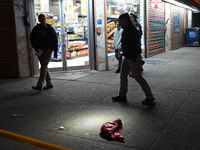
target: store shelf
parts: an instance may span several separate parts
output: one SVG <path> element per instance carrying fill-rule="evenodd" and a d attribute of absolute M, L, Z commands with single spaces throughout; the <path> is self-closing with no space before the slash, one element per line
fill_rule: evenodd
<path fill-rule="evenodd" d="M 85 48 L 77 50 L 75 50 L 71 51 L 73 52 L 67 51 L 66 54 L 67 58 L 71 59 L 79 57 L 88 56 L 88 48 L 83 49 Z"/>
<path fill-rule="evenodd" d="M 87 47 L 82 47 L 84 48 L 74 49 L 69 49 L 67 50 L 71 52 L 75 51 L 79 51 L 84 50 L 89 48 Z"/>
<path fill-rule="evenodd" d="M 78 38 L 68 39 L 70 41 L 75 41 L 80 40 L 84 40 L 83 36 L 82 38 Z"/>
<path fill-rule="evenodd" d="M 78 57 L 87 56 L 88 54 L 88 45 L 86 45 L 85 37 L 87 33 L 86 34 L 87 28 L 86 26 L 73 26 L 73 28 L 74 34 L 72 34 L 68 35 L 68 41 L 66 49 L 67 49 L 66 55 L 68 59 L 76 58 Z"/>
<path fill-rule="evenodd" d="M 114 40 L 112 39 L 107 39 L 108 44 L 113 44 Z"/>

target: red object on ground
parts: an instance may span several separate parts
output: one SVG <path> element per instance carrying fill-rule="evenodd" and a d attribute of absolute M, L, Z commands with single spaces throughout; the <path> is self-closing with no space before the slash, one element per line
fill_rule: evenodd
<path fill-rule="evenodd" d="M 117 119 L 113 121 L 109 121 L 103 124 L 101 128 L 101 134 L 107 137 L 108 138 L 118 141 L 122 142 L 123 140 L 124 142 L 124 138 L 121 134 L 120 136 L 120 132 L 122 128 L 122 123 L 121 119 Z"/>

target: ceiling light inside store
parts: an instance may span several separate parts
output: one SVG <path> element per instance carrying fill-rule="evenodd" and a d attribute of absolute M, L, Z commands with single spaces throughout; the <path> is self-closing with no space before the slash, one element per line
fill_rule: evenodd
<path fill-rule="evenodd" d="M 180 7 L 191 10 L 195 12 L 199 11 L 198 10 L 193 8 L 189 6 L 174 0 L 163 0 L 163 1 L 168 3 L 173 4 Z"/>

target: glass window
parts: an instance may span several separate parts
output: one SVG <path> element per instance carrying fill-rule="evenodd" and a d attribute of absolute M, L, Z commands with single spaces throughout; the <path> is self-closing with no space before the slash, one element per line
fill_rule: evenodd
<path fill-rule="evenodd" d="M 86 66 L 90 67 L 89 66 L 89 59 L 88 38 L 88 31 L 87 26 L 88 22 L 87 17 L 87 0 L 63 0 L 64 8 L 64 20 L 65 36 L 64 34 L 65 39 L 67 67 Z M 36 21 L 38 22 L 37 16 L 41 13 L 43 13 L 46 15 L 46 19 L 47 23 L 51 25 L 55 30 L 58 35 L 58 41 L 59 39 L 58 47 L 57 58 L 54 57 L 54 53 L 52 53 L 52 57 L 49 64 L 49 68 L 53 68 L 62 67 L 63 64 L 62 61 L 65 61 L 63 57 L 63 53 L 61 45 L 61 21 L 60 14 L 59 12 L 61 8 L 59 6 L 59 0 L 34 0 L 35 6 L 35 13 Z"/>
<path fill-rule="evenodd" d="M 107 29 L 108 47 L 108 54 L 113 54 L 115 50 L 112 48 L 113 40 L 113 33 L 116 26 L 115 24 L 115 20 L 119 17 L 120 14 L 127 13 L 131 13 L 135 14 L 139 19 L 140 17 L 140 0 L 107 0 L 106 3 L 107 7 L 106 5 L 107 12 L 106 10 L 107 16 Z"/>

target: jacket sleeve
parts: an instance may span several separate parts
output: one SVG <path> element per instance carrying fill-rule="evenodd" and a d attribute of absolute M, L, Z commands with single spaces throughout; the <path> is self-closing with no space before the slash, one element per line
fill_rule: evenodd
<path fill-rule="evenodd" d="M 54 29 L 55 28 L 51 28 L 52 30 L 52 43 L 51 48 L 55 51 L 57 52 L 58 50 L 58 39 L 57 34 Z"/>
<path fill-rule="evenodd" d="M 36 27 L 34 27 L 30 35 L 30 40 L 32 47 L 36 50 L 34 51 L 38 51 L 39 47 L 38 44 L 37 35 L 37 31 Z"/>
<path fill-rule="evenodd" d="M 141 37 L 143 35 L 142 28 L 142 27 L 139 23 L 138 27 L 139 25 L 139 31 Z"/>

